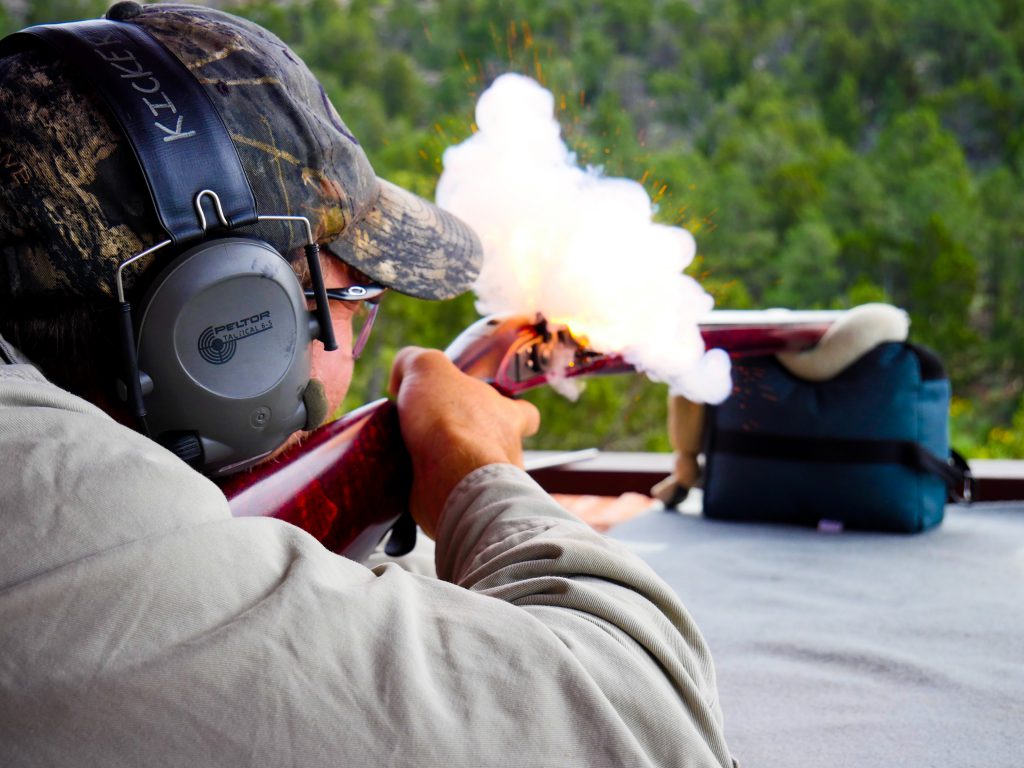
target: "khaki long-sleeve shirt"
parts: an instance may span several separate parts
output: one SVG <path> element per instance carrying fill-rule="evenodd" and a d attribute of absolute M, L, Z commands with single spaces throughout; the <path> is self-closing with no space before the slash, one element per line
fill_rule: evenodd
<path fill-rule="evenodd" d="M 153 442 L 116 424 L 99 410 L 51 385 L 28 365 L 0 366 L 0 765 L 9 766 L 485 766 L 729 766 L 711 659 L 697 629 L 674 594 L 637 558 L 567 515 L 521 471 L 509 465 L 488 466 L 471 474 L 453 491 L 440 521 L 435 558 L 439 579 L 418 576 L 391 565 L 370 569 L 329 552 L 303 531 L 274 519 L 233 519 L 219 489 Z"/>

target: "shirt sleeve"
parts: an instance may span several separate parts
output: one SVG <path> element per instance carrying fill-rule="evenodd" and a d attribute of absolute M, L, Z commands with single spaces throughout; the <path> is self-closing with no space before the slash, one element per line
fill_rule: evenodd
<path fill-rule="evenodd" d="M 462 481 L 449 498 L 439 524 L 436 559 L 438 576 L 469 590 L 516 605 L 536 618 L 574 655 L 637 739 L 639 748 L 658 765 L 733 765 L 723 737 L 723 724 L 711 655 L 696 625 L 672 590 L 642 561 L 619 544 L 595 532 L 558 505 L 523 471 L 511 465 L 493 465 L 477 470 Z"/>

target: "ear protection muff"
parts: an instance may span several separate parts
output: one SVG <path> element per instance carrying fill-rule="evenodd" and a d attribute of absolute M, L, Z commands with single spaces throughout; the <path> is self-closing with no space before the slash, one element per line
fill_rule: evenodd
<path fill-rule="evenodd" d="M 306 299 L 288 263 L 267 243 L 243 238 L 224 238 L 202 243 L 190 249 L 161 271 L 140 305 L 138 325 L 138 364 L 152 383 L 145 397 L 148 429 L 179 453 L 200 450 L 206 467 L 230 472 L 241 445 L 253 456 L 265 455 L 279 446 L 282 438 L 307 426 L 307 411 L 302 397 L 309 381 L 310 361 L 309 344 L 319 331 L 306 309 Z"/>
<path fill-rule="evenodd" d="M 64 59 L 100 93 L 134 150 L 167 240 L 122 260 L 113 277 L 119 306 L 117 338 L 124 362 L 117 379 L 121 393 L 143 431 L 207 473 L 223 474 L 249 466 L 281 445 L 295 430 L 316 427 L 327 411 L 322 384 L 310 381 L 310 341 L 320 338 L 326 350 L 336 350 L 319 256 L 309 220 L 295 215 L 258 215 L 254 196 L 225 125 L 206 92 L 186 67 L 143 28 L 128 22 L 99 20 L 32 27 L 2 40 L 0 54 L 42 42 Z M 236 235 L 238 229 L 265 220 L 305 226 L 307 259 L 317 308 L 310 314 L 305 296 L 288 260 L 266 242 Z M 124 292 L 124 270 L 134 262 L 188 248 L 159 271 L 135 313 Z"/>

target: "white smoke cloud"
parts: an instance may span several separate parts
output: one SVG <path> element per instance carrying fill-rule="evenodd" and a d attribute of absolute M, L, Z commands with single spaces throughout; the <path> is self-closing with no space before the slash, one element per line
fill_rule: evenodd
<path fill-rule="evenodd" d="M 585 335 L 594 350 L 619 353 L 652 379 L 667 382 L 673 392 L 697 401 L 718 403 L 731 391 L 729 358 L 722 350 L 705 351 L 697 321 L 712 308 L 713 301 L 694 279 L 682 274 L 697 250 L 692 235 L 684 229 L 653 223 L 654 206 L 644 188 L 632 180 L 604 177 L 598 169 L 580 169 L 561 137 L 552 94 L 528 77 L 506 73 L 481 95 L 476 108 L 477 133 L 443 153 L 444 170 L 437 188 L 437 203 L 469 223 L 481 237 L 486 258 L 475 287 L 478 311 L 485 315 L 495 313 L 543 314 L 549 321 L 568 324 L 577 335 Z"/>

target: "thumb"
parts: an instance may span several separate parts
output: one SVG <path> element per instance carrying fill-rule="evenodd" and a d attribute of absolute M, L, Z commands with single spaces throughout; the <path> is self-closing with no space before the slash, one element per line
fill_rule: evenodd
<path fill-rule="evenodd" d="M 399 350 L 394 359 L 391 370 L 388 390 L 392 397 L 397 396 L 399 390 L 402 382 L 410 372 L 413 366 L 414 359 L 421 353 L 425 351 L 422 347 L 408 346 Z"/>
<path fill-rule="evenodd" d="M 525 400 L 514 400 L 513 402 L 519 422 L 519 431 L 521 436 L 526 437 L 536 434 L 540 426 L 540 416 L 539 411 L 535 405 Z"/>

